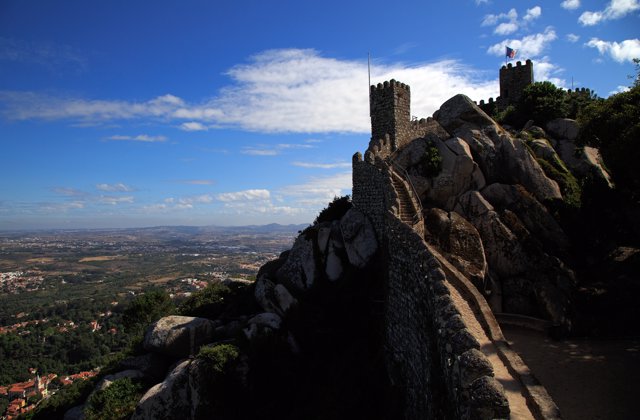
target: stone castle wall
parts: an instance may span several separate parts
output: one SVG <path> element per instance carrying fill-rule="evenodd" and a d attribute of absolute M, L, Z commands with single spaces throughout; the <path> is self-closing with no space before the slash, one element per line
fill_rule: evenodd
<path fill-rule="evenodd" d="M 501 67 L 499 75 L 500 83 L 500 91 L 499 104 L 501 108 L 516 103 L 520 98 L 525 88 L 534 82 L 533 69 L 533 64 L 531 60 L 526 60 L 524 66 L 519 60 L 514 67 L 511 63 Z"/>
<path fill-rule="evenodd" d="M 372 135 L 368 150 L 385 157 L 414 139 L 425 135 L 428 127 L 428 119 L 412 119 L 410 109 L 410 90 L 409 85 L 392 80 L 370 87 L 370 112 L 372 127 Z"/>
<path fill-rule="evenodd" d="M 404 398 L 404 419 L 468 418 L 508 417 L 508 406 L 501 387 L 494 379 L 491 364 L 479 350 L 479 344 L 465 325 L 445 285 L 446 279 L 439 265 L 427 248 L 422 237 L 397 217 L 393 211 L 397 198 L 388 173 L 376 165 L 374 154 L 368 151 L 365 159 L 357 152 L 353 159 L 353 205 L 372 221 L 387 260 L 387 278 L 385 296 L 384 332 L 385 336 L 385 363 L 392 383 L 399 388 Z M 479 415 L 484 411 L 485 417 Z"/>

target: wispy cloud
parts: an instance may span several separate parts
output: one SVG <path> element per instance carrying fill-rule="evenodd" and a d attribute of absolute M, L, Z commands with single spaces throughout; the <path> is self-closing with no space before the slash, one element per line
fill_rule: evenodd
<path fill-rule="evenodd" d="M 310 149 L 318 147 L 310 143 L 312 142 L 306 141 L 302 144 L 298 143 L 283 143 L 272 145 L 261 145 L 244 147 L 241 153 L 244 154 L 258 156 L 276 156 L 281 154 L 284 150 L 297 149 Z"/>
<path fill-rule="evenodd" d="M 546 27 L 543 33 L 538 33 L 526 36 L 520 39 L 507 39 L 488 48 L 487 53 L 497 56 L 504 56 L 505 47 L 509 46 L 518 50 L 521 56 L 529 58 L 537 57 L 543 54 L 549 47 L 552 42 L 557 39 L 556 31 L 551 27 Z"/>
<path fill-rule="evenodd" d="M 565 0 L 561 2 L 561 7 L 568 10 L 574 10 L 580 7 L 580 0 Z"/>
<path fill-rule="evenodd" d="M 109 192 L 131 192 L 135 189 L 122 183 L 110 184 L 102 183 L 96 185 L 96 189 L 100 191 Z"/>
<path fill-rule="evenodd" d="M 270 132 L 297 132 L 301 133 L 342 132 L 367 133 L 370 128 L 367 89 L 362 87 L 367 78 L 367 64 L 365 60 L 343 60 L 323 56 L 315 50 L 282 49 L 265 51 L 250 58 L 247 63 L 232 67 L 227 73 L 232 82 L 211 99 L 199 104 L 190 104 L 176 96 L 168 94 L 143 102 L 56 97 L 32 92 L 0 91 L 0 112 L 8 119 L 27 120 L 32 119 L 69 120 L 73 123 L 101 122 L 134 119 L 158 121 L 187 129 L 207 127 L 233 127 L 251 131 Z M 371 70 L 373 83 L 395 78 L 411 85 L 413 113 L 419 116 L 429 116 L 446 100 L 457 93 L 463 93 L 473 98 L 486 98 L 497 95 L 495 80 L 480 79 L 476 70 L 452 59 L 412 65 L 397 63 L 385 63 L 374 60 Z M 161 137 L 118 136 L 115 140 L 148 141 Z M 258 149 L 246 153 L 259 154 Z"/>
<path fill-rule="evenodd" d="M 72 47 L 68 45 L 61 44 L 57 44 L 50 42 L 33 42 L 12 38 L 0 37 L 0 61 L 33 64 L 43 67 L 55 72 L 66 70 L 73 70 L 80 72 L 86 70 L 88 63 L 85 57 Z"/>
<path fill-rule="evenodd" d="M 335 197 L 344 195 L 350 192 L 352 187 L 352 179 L 351 172 L 343 172 L 333 175 L 321 177 L 314 177 L 301 184 L 296 184 L 287 186 L 278 190 L 277 194 L 287 197 L 293 201 L 296 206 L 303 206 L 312 207 L 316 209 L 320 206 L 324 206 Z"/>
<path fill-rule="evenodd" d="M 184 131 L 207 131 L 209 128 L 205 125 L 199 122 L 193 121 L 189 121 L 191 122 L 185 122 L 180 125 L 180 129 Z"/>
<path fill-rule="evenodd" d="M 529 23 L 539 18 L 542 14 L 542 10 L 540 6 L 535 6 L 532 8 L 526 10 L 524 17 L 520 21 L 518 18 L 518 14 L 515 8 L 510 9 L 508 12 L 497 14 L 488 14 L 484 16 L 481 26 L 495 26 L 494 30 L 494 34 L 501 35 L 508 35 L 517 31 L 521 26 L 525 26 Z"/>
<path fill-rule="evenodd" d="M 573 43 L 577 42 L 580 38 L 580 36 L 572 33 L 568 33 L 566 37 L 569 42 Z"/>
<path fill-rule="evenodd" d="M 125 203 L 133 203 L 134 201 L 134 197 L 132 196 L 101 196 L 98 198 L 98 202 L 105 204 L 111 205 L 115 205 Z"/>
<path fill-rule="evenodd" d="M 236 192 L 222 193 L 217 195 L 216 199 L 223 202 L 242 201 L 266 200 L 270 199 L 271 195 L 269 190 L 263 189 L 250 189 L 248 190 L 240 191 Z"/>
<path fill-rule="evenodd" d="M 152 136 L 145 134 L 141 134 L 136 136 L 122 135 L 114 135 L 106 138 L 107 140 L 114 141 L 125 141 L 146 142 L 164 142 L 168 139 L 164 136 L 160 135 L 156 136 Z"/>
<path fill-rule="evenodd" d="M 83 197 L 88 195 L 88 193 L 74 188 L 68 187 L 55 187 L 51 189 L 53 190 L 52 191 L 57 194 L 70 197 Z"/>
<path fill-rule="evenodd" d="M 277 150 L 273 149 L 262 149 L 249 147 L 245 147 L 241 152 L 243 154 L 255 156 L 276 156 L 280 153 Z"/>
<path fill-rule="evenodd" d="M 640 39 L 633 39 L 625 40 L 619 43 L 615 42 L 604 41 L 597 38 L 593 38 L 584 45 L 593 48 L 597 48 L 601 56 L 602 55 L 607 54 L 617 62 L 622 63 L 627 61 L 632 62 L 634 58 L 640 57 Z"/>
<path fill-rule="evenodd" d="M 584 26 L 593 26 L 605 21 L 619 19 L 624 17 L 630 13 L 635 11 L 640 10 L 640 2 L 637 0 L 611 0 L 604 10 L 596 11 L 586 11 L 582 13 L 578 20 Z"/>
<path fill-rule="evenodd" d="M 325 163 L 303 162 L 295 161 L 297 162 L 292 162 L 293 167 L 294 166 L 306 168 L 321 169 L 350 168 L 351 164 L 347 162 Z"/>

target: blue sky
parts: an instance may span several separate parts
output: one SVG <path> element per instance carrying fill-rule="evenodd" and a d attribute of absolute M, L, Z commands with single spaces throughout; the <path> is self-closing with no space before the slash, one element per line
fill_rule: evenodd
<path fill-rule="evenodd" d="M 367 54 L 371 54 L 372 84 L 393 78 L 412 85 L 412 115 L 428 117 L 449 97 L 463 92 L 476 101 L 498 95 L 498 68 L 503 64 L 505 45 L 518 49 L 517 59 L 533 59 L 536 80 L 550 80 L 562 87 L 589 87 L 604 97 L 629 85 L 633 57 L 640 57 L 640 3 L 636 0 L 501 1 L 497 0 L 391 1 L 220 0 L 216 1 L 47 1 L 0 0 L 0 229 L 125 227 L 161 225 L 236 225 L 276 223 L 309 223 L 333 197 L 351 192 L 350 160 L 354 152 L 365 150 L 369 140 Z"/>

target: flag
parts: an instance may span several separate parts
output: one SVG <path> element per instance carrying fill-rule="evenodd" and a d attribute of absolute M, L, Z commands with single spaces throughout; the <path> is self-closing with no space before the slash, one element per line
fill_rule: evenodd
<path fill-rule="evenodd" d="M 507 46 L 506 49 L 506 57 L 510 58 L 511 59 L 515 58 L 516 54 L 517 54 L 517 50 L 511 48 Z"/>

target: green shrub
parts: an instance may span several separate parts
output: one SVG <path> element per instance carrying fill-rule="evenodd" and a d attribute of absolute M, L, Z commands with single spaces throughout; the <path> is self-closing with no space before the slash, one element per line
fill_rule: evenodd
<path fill-rule="evenodd" d="M 197 356 L 199 360 L 203 361 L 205 368 L 209 374 L 216 376 L 227 374 L 231 368 L 236 362 L 239 356 L 239 352 L 236 346 L 229 344 L 221 344 L 213 346 L 205 346 L 201 348 Z"/>
<path fill-rule="evenodd" d="M 217 317 L 224 309 L 229 299 L 232 295 L 232 290 L 221 283 L 216 282 L 208 285 L 203 289 L 195 292 L 184 301 L 179 307 L 178 312 L 183 315 L 189 316 L 204 317 L 213 319 Z"/>
<path fill-rule="evenodd" d="M 437 147 L 432 142 L 428 143 L 428 144 L 420 162 L 422 169 L 423 175 L 427 177 L 435 177 L 441 173 L 442 167 L 442 157 Z"/>
<path fill-rule="evenodd" d="M 352 204 L 349 194 L 341 197 L 334 197 L 333 201 L 329 203 L 327 207 L 321 211 L 315 220 L 313 224 L 319 224 L 323 222 L 328 222 L 341 219 L 345 215 L 348 210 L 352 208 Z"/>
<path fill-rule="evenodd" d="M 133 382 L 130 378 L 122 378 L 113 381 L 108 388 L 95 392 L 89 399 L 84 412 L 86 420 L 108 420 L 125 419 L 130 418 L 133 413 L 138 402 L 142 395 L 142 385 Z"/>
<path fill-rule="evenodd" d="M 128 305 L 123 314 L 123 324 L 128 332 L 141 331 L 153 322 L 165 316 L 175 312 L 175 308 L 167 292 L 163 290 L 152 290 L 138 296 Z"/>

